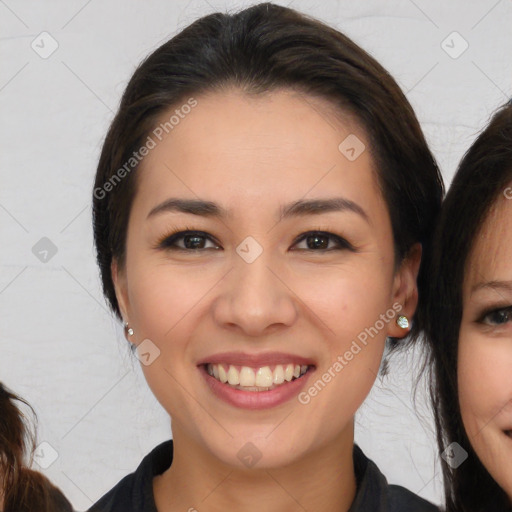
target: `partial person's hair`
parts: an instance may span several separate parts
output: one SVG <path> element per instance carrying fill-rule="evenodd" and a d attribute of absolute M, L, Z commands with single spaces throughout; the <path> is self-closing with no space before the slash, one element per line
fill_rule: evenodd
<path fill-rule="evenodd" d="M 329 100 L 337 116 L 350 115 L 363 127 L 370 141 L 369 148 L 375 164 L 376 175 L 391 218 L 397 268 L 414 243 L 421 242 L 425 256 L 429 251 L 431 235 L 444 191 L 442 178 L 411 106 L 395 81 L 378 62 L 346 36 L 335 29 L 295 10 L 270 3 L 262 3 L 234 14 L 214 13 L 198 19 L 149 55 L 137 68 L 124 91 L 119 108 L 106 136 L 97 168 L 93 194 L 93 215 L 94 237 L 104 293 L 113 312 L 121 319 L 111 273 L 111 260 L 116 259 L 120 268 L 124 265 L 129 214 L 136 192 L 139 166 L 133 156 L 144 144 L 157 126 L 162 114 L 187 103 L 190 98 L 200 102 L 200 94 L 228 91 L 234 88 L 253 96 L 281 89 L 288 89 Z M 410 338 L 422 329 L 422 312 L 418 310 L 413 320 Z M 417 284 L 421 292 L 426 279 L 421 269 Z"/>
<path fill-rule="evenodd" d="M 428 273 L 430 285 L 426 297 L 426 339 L 429 349 L 429 356 L 426 367 L 430 369 L 431 397 L 437 430 L 438 447 L 441 454 L 451 442 L 457 442 L 468 454 L 468 458 L 455 470 L 441 457 L 445 488 L 447 512 L 489 512 L 509 510 L 507 497 L 482 464 L 472 447 L 463 425 L 458 398 L 457 371 L 457 361 L 459 334 L 463 311 L 463 282 L 468 269 L 469 256 L 492 206 L 505 191 L 512 178 L 512 103 L 510 102 L 496 112 L 490 122 L 464 156 L 446 196 L 436 231 Z"/>
<path fill-rule="evenodd" d="M 30 460 L 35 448 L 35 438 L 31 432 L 28 419 L 17 406 L 22 404 L 28 408 L 35 417 L 34 411 L 27 402 L 10 391 L 0 382 L 0 511 L 5 512 L 72 512 L 71 505 L 58 488 L 53 485 L 45 476 L 28 468 Z"/>

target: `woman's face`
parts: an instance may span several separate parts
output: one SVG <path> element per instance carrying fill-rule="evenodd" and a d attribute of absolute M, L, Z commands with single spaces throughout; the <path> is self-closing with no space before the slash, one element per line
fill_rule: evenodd
<path fill-rule="evenodd" d="M 512 202 L 501 195 L 485 222 L 470 256 L 463 289 L 463 314 L 459 338 L 458 361 L 458 378 L 460 407 L 464 425 L 470 441 L 478 456 L 492 476 L 512 500 Z"/>
<path fill-rule="evenodd" d="M 124 318 L 134 330 L 131 340 L 143 347 L 142 368 L 153 393 L 171 416 L 174 439 L 186 438 L 231 466 L 246 464 L 244 456 L 262 457 L 259 467 L 284 465 L 317 449 L 344 440 L 352 445 L 352 419 L 376 378 L 387 335 L 401 337 L 406 331 L 396 326 L 397 310 L 412 317 L 416 303 L 415 281 L 419 250 L 395 272 L 392 231 L 388 211 L 378 186 L 365 133 L 347 116 L 344 122 L 335 119 L 325 101 L 285 90 L 251 98 L 236 90 L 196 97 L 197 104 L 144 158 L 129 221 L 125 265 L 119 270 L 113 265 L 116 292 Z M 197 201 L 181 208 L 170 200 Z M 172 238 L 171 231 L 200 231 Z M 306 374 L 295 380 L 297 367 Z M 247 390 L 237 389 L 239 378 Z"/>

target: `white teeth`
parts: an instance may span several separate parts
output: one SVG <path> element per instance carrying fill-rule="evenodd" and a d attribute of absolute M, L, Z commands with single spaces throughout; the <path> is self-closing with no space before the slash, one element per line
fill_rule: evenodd
<path fill-rule="evenodd" d="M 252 368 L 246 367 L 245 366 L 241 368 L 239 379 L 240 383 L 241 386 L 245 386 L 249 387 L 254 386 L 257 381 L 254 370 Z M 256 384 L 259 385 L 261 384 Z"/>
<path fill-rule="evenodd" d="M 219 379 L 222 383 L 227 383 L 228 379 L 226 372 L 223 366 L 221 365 L 213 365 L 215 367 L 216 366 L 218 367 Z M 208 365 L 208 366 L 212 366 L 212 365 Z"/>
<path fill-rule="evenodd" d="M 295 365 L 290 363 L 286 365 L 276 365 L 273 372 L 269 366 L 266 366 L 255 369 L 246 366 L 242 366 L 239 372 L 235 366 L 229 365 L 227 372 L 224 364 L 210 364 L 206 365 L 207 373 L 223 383 L 227 383 L 238 388 L 246 388 L 247 391 L 261 391 L 271 389 L 278 385 L 288 382 L 305 374 L 308 369 L 308 365 Z"/>
<path fill-rule="evenodd" d="M 239 372 L 232 366 L 230 366 L 227 374 L 228 382 L 231 385 L 238 385 L 240 384 L 239 377 Z"/>
<path fill-rule="evenodd" d="M 283 365 L 277 365 L 273 373 L 273 383 L 277 385 L 283 383 L 285 379 L 284 378 L 284 370 L 282 366 Z"/>
<path fill-rule="evenodd" d="M 273 383 L 273 373 L 268 366 L 262 368 L 259 368 L 256 374 L 256 380 L 255 384 L 259 387 L 270 387 Z"/>

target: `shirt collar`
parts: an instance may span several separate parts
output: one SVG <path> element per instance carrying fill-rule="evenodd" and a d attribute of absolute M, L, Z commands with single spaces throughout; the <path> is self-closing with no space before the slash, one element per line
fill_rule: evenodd
<path fill-rule="evenodd" d="M 353 453 L 354 468 L 357 487 L 355 498 L 348 512 L 365 512 L 370 510 L 374 512 L 384 512 L 388 510 L 388 484 L 386 479 L 374 463 L 366 457 L 360 448 L 354 444 Z M 145 463 L 149 466 L 143 473 L 153 475 L 143 484 L 144 490 L 141 499 L 148 512 L 157 512 L 156 505 L 154 501 L 152 482 L 153 477 L 161 474 L 171 466 L 173 454 L 173 441 L 169 440 L 156 447 L 145 459 L 141 465 Z"/>

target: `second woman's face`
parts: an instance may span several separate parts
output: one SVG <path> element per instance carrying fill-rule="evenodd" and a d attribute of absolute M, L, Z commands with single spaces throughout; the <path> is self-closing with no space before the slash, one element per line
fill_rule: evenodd
<path fill-rule="evenodd" d="M 231 465 L 243 466 L 250 459 L 265 467 L 284 465 L 335 443 L 352 450 L 352 418 L 371 388 L 379 369 L 386 336 L 403 336 L 405 332 L 396 325 L 397 311 L 408 301 L 403 313 L 410 316 L 414 313 L 417 258 L 409 260 L 395 273 L 392 231 L 388 211 L 379 188 L 365 134 L 347 117 L 346 122 L 336 121 L 323 101 L 286 90 L 252 98 L 235 91 L 199 96 L 193 109 L 184 108 L 179 120 L 155 146 L 143 160 L 129 220 L 125 267 L 113 270 L 120 307 L 134 331 L 133 342 L 141 345 L 143 369 L 153 393 L 171 416 L 174 439 L 184 438 Z M 164 123 L 174 112 L 161 117 Z"/>
<path fill-rule="evenodd" d="M 485 222 L 470 256 L 463 289 L 463 315 L 459 339 L 458 368 L 459 400 L 464 425 L 470 441 L 478 456 L 492 476 L 512 500 L 512 202 L 501 195 Z"/>

